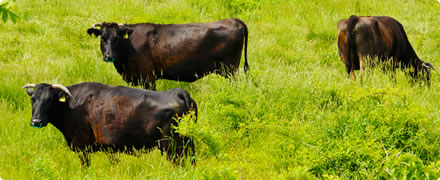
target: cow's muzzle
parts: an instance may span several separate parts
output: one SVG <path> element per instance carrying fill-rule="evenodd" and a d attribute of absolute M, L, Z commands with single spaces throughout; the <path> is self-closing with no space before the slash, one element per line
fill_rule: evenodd
<path fill-rule="evenodd" d="M 39 128 L 43 127 L 43 122 L 42 124 L 41 120 L 37 119 L 32 119 L 31 123 L 30 124 L 31 126 L 35 128 Z"/>

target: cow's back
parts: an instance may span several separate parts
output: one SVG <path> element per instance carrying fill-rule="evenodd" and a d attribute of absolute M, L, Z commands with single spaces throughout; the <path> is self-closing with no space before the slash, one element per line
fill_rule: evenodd
<path fill-rule="evenodd" d="M 408 38 L 402 24 L 396 20 L 391 17 L 384 16 L 380 16 L 376 18 L 378 19 L 380 25 L 380 29 L 382 33 L 382 37 L 385 41 L 388 49 L 387 53 L 391 56 L 397 58 L 399 62 L 405 65 L 411 62 L 420 60 L 419 59 L 408 39 Z"/>
<path fill-rule="evenodd" d="M 172 24 L 160 25 L 155 25 L 155 29 L 149 35 L 149 46 L 151 54 L 152 62 L 157 70 L 156 74 L 166 79 L 187 81 L 191 82 L 219 67 L 221 63 L 228 65 L 238 66 L 243 46 L 244 34 L 242 25 L 233 19 L 227 19 L 209 23 Z M 234 59 L 234 62 L 227 62 L 228 59 Z"/>
<path fill-rule="evenodd" d="M 402 24 L 393 18 L 386 16 L 354 16 L 354 15 L 347 19 L 340 20 L 338 24 L 338 46 L 339 54 L 346 67 L 349 77 L 354 74 L 354 70 L 360 69 L 361 64 L 365 63 L 367 59 L 373 58 L 383 62 L 390 60 L 392 68 L 407 68 L 411 67 L 409 74 L 412 78 L 417 78 L 425 75 L 428 84 L 430 79 L 430 71 L 433 67 L 430 63 L 426 63 L 418 57 L 410 43 Z"/>
<path fill-rule="evenodd" d="M 350 60 L 355 64 L 355 69 L 359 69 L 358 62 L 359 61 L 358 57 L 368 57 L 372 58 L 377 57 L 380 59 L 384 60 L 396 54 L 396 50 L 401 49 L 395 45 L 402 44 L 403 39 L 401 35 L 401 31 L 398 26 L 400 23 L 390 17 L 384 16 L 363 16 L 359 17 L 356 17 L 356 23 L 352 25 L 348 25 L 350 19 L 343 19 L 338 24 L 338 47 L 340 56 L 344 63 L 348 61 L 348 54 L 356 58 Z M 348 40 L 348 36 L 351 36 L 353 44 L 347 44 Z M 353 52 L 347 52 L 349 48 Z M 348 28 L 348 26 L 354 26 Z M 350 32 L 346 31 L 349 29 Z"/>

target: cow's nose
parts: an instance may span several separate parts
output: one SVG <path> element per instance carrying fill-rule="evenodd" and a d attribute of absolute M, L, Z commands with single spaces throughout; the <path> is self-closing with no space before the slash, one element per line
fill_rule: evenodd
<path fill-rule="evenodd" d="M 114 57 L 106 56 L 104 57 L 104 61 L 110 63 L 114 62 L 115 57 L 114 59 Z"/>
<path fill-rule="evenodd" d="M 35 128 L 41 128 L 42 126 L 41 120 L 37 119 L 32 119 L 31 124 L 30 125 Z"/>

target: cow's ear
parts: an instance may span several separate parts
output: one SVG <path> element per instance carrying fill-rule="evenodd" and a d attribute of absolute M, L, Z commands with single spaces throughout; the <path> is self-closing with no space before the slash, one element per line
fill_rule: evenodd
<path fill-rule="evenodd" d="M 58 94 L 58 100 L 61 102 L 67 102 L 70 98 L 70 96 L 66 93 L 64 91 L 60 91 Z"/>
<path fill-rule="evenodd" d="M 125 28 L 120 29 L 120 33 L 119 31 L 120 37 L 121 35 L 124 39 L 128 39 L 129 37 L 133 32 L 133 30 Z"/>
<path fill-rule="evenodd" d="M 96 37 L 101 35 L 101 30 L 94 28 L 89 28 L 87 31 L 88 34 L 93 37 Z"/>
<path fill-rule="evenodd" d="M 66 96 L 63 96 L 59 98 L 59 101 L 62 102 L 66 102 Z"/>

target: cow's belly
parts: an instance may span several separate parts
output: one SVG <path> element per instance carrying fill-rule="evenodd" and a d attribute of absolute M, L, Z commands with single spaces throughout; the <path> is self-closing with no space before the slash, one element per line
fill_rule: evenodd
<path fill-rule="evenodd" d="M 199 60 L 184 60 L 179 63 L 175 64 L 164 70 L 158 75 L 158 78 L 165 79 L 183 81 L 188 82 L 192 82 L 197 80 L 210 73 L 219 67 L 220 67 L 219 62 L 206 60 L 202 60 L 198 59 Z"/>
<path fill-rule="evenodd" d="M 152 130 L 155 131 L 147 133 L 145 129 L 141 128 L 135 129 L 126 129 L 115 131 L 109 130 L 105 130 L 108 134 L 107 140 L 103 141 L 97 138 L 97 145 L 104 147 L 109 147 L 115 150 L 138 149 L 146 148 L 147 149 L 157 146 L 157 140 L 160 139 L 160 131 L 156 130 Z"/>

